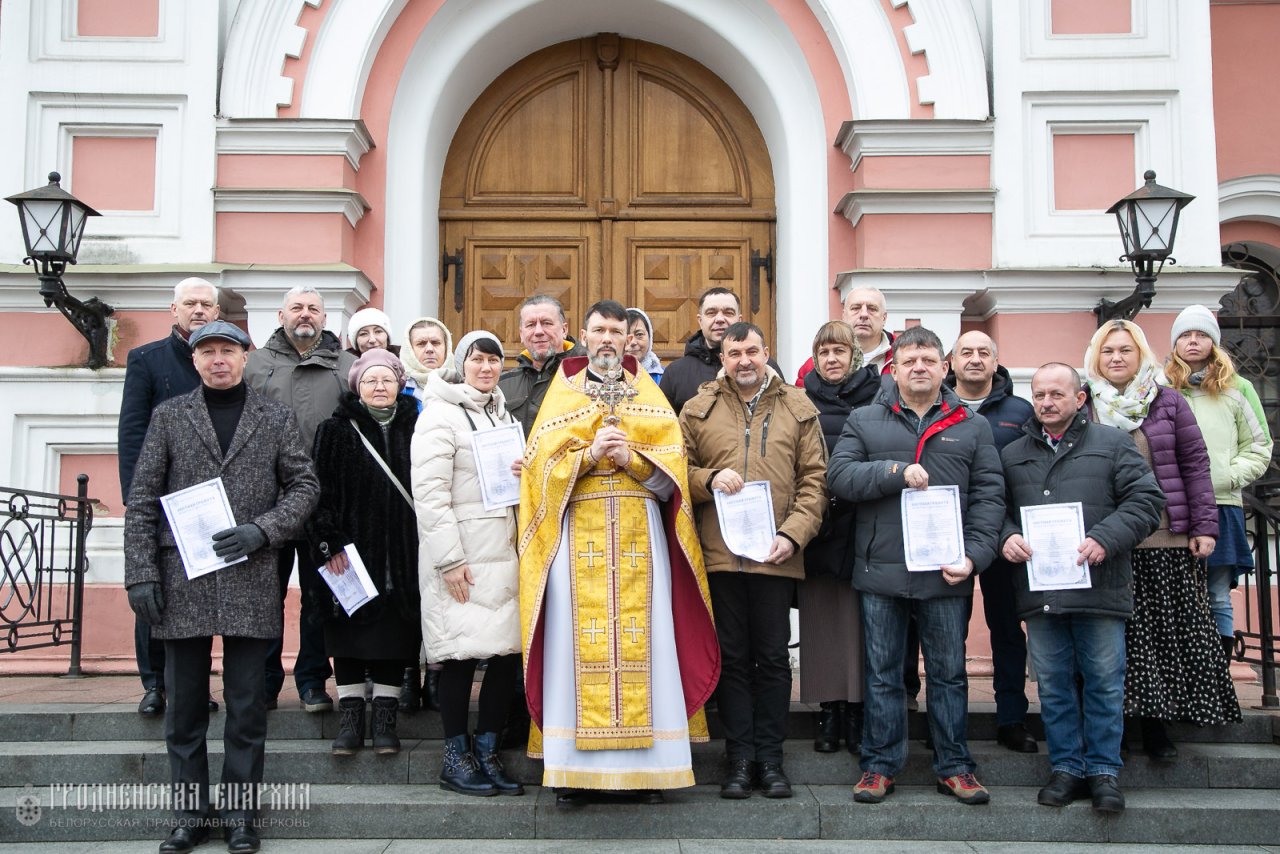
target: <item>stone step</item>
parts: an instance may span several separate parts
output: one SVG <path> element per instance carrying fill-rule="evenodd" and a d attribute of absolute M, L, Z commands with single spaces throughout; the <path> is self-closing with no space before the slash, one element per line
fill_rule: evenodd
<path fill-rule="evenodd" d="M 164 742 L 154 739 L 142 741 L 58 742 L 0 742 L 0 779 L 12 784 L 43 786 L 75 784 L 160 784 L 170 779 Z M 350 784 L 384 785 L 405 784 L 435 785 L 441 767 L 442 741 L 433 739 L 404 739 L 398 756 L 377 756 L 369 748 L 351 757 L 334 757 L 323 739 L 269 739 L 266 748 L 264 779 L 273 783 Z M 1141 755 L 1131 756 L 1121 778 L 1125 785 L 1146 788 L 1280 788 L 1280 745 L 1185 743 L 1176 762 L 1158 762 Z M 1051 770 L 1046 754 L 1015 754 L 991 741 L 973 741 L 969 745 L 982 781 L 1005 786 L 1040 786 Z M 853 786 L 859 774 L 856 760 L 847 753 L 816 754 L 807 741 L 788 741 L 785 746 L 785 767 L 790 778 L 798 784 Z M 727 772 L 723 741 L 693 745 L 695 778 L 702 784 L 717 784 Z M 932 785 L 932 752 L 916 740 L 909 744 L 907 763 L 898 779 L 905 785 Z M 505 751 L 503 760 L 512 777 L 530 783 L 541 782 L 542 764 L 517 751 Z M 209 741 L 210 780 L 218 780 L 221 770 L 223 747 L 220 740 Z"/>
<path fill-rule="evenodd" d="M 13 704 L 0 707 L 0 742 L 24 741 L 150 740 L 163 738 L 163 718 L 142 718 L 133 703 L 107 703 L 98 705 L 72 704 Z M 1172 724 L 1169 729 L 1176 743 L 1280 743 L 1280 715 L 1245 709 L 1242 723 L 1203 728 L 1185 724 Z M 299 708 L 282 708 L 268 714 L 268 736 L 274 739 L 333 739 L 337 731 L 337 714 L 307 713 Z M 402 737 L 424 739 L 443 738 L 439 713 L 426 711 L 400 715 L 399 731 Z M 996 733 L 994 703 L 971 703 L 968 732 L 973 740 L 994 740 Z M 812 739 L 814 727 L 813 706 L 793 702 L 788 722 L 790 739 Z M 923 739 L 927 732 L 926 713 L 922 711 L 908 714 L 910 738 Z M 226 713 L 221 711 L 210 715 L 210 738 L 220 738 Z M 1044 735 L 1035 704 L 1028 716 L 1028 727 L 1039 739 Z M 723 736 L 714 711 L 708 715 L 712 738 Z"/>
<path fill-rule="evenodd" d="M 471 798 L 443 791 L 434 785 L 311 785 L 304 803 L 263 811 L 264 838 L 350 839 L 367 837 L 374 827 L 379 838 L 436 839 L 858 839 L 1180 844 L 1274 845 L 1280 792 L 1258 789 L 1193 790 L 1126 788 L 1128 809 L 1122 816 L 1099 816 L 1084 801 L 1060 810 L 1036 805 L 1034 787 L 993 787 L 990 805 L 966 807 L 926 786 L 901 786 L 883 805 L 855 805 L 846 786 L 800 785 L 789 800 L 724 801 L 712 785 L 667 793 L 667 803 L 656 807 L 624 803 L 592 804 L 571 813 L 556 808 L 552 791 L 533 787 L 525 797 Z M 15 842 L 41 842 L 162 838 L 168 821 L 167 809 L 139 806 L 94 811 L 53 806 L 47 789 L 0 789 L 0 838 Z"/>

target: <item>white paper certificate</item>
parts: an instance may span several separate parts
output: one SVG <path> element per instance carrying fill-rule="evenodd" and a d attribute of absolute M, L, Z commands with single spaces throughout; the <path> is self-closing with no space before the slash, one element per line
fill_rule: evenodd
<path fill-rule="evenodd" d="M 1032 550 L 1032 556 L 1027 562 L 1029 588 L 1033 591 L 1091 588 L 1089 563 L 1077 564 L 1080 555 L 1077 549 L 1085 539 L 1082 502 L 1073 502 L 1022 507 L 1021 514 L 1023 537 Z"/>
<path fill-rule="evenodd" d="M 727 548 L 733 553 L 757 562 L 763 562 L 770 552 L 776 533 L 776 529 L 770 485 L 768 481 L 745 482 L 739 493 L 729 495 L 719 490 L 714 490 L 715 503 L 721 532 Z"/>
<path fill-rule="evenodd" d="M 520 497 L 520 480 L 511 470 L 512 463 L 524 455 L 524 439 L 522 430 L 518 422 L 474 431 L 471 438 L 472 450 L 476 463 L 484 508 L 490 510 L 517 505 Z"/>
<path fill-rule="evenodd" d="M 354 544 L 350 544 L 343 548 L 349 563 L 348 569 L 340 575 L 331 574 L 324 565 L 319 567 L 318 571 L 348 616 L 379 595 L 377 590 Z"/>
<path fill-rule="evenodd" d="M 222 479 L 216 478 L 161 497 L 161 504 L 172 531 L 188 578 L 193 579 L 232 564 L 247 561 L 247 556 L 230 562 L 217 556 L 213 549 L 212 535 L 236 525 Z"/>
<path fill-rule="evenodd" d="M 902 491 L 901 509 L 905 557 L 908 571 L 938 571 L 943 566 L 962 566 L 965 560 L 963 534 L 958 485 L 948 485 Z"/>

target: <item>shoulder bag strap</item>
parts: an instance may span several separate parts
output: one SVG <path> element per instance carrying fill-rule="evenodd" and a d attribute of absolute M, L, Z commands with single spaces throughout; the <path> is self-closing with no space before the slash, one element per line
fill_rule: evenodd
<path fill-rule="evenodd" d="M 359 429 L 357 423 L 353 418 L 348 420 L 369 453 L 381 468 L 394 486 L 408 504 L 411 510 L 416 510 L 413 499 L 383 459 L 376 451 L 369 441 Z"/>

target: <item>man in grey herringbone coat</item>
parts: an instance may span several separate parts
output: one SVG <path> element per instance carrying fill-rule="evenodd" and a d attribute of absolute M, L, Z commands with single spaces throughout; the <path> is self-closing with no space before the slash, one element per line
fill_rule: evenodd
<path fill-rule="evenodd" d="M 257 851 L 258 841 L 254 827 L 266 729 L 265 658 L 272 641 L 282 635 L 275 550 L 293 536 L 318 502 L 319 485 L 291 410 L 252 391 L 242 380 L 249 339 L 242 331 L 222 320 L 198 329 L 191 337 L 193 357 L 203 385 L 193 392 L 170 399 L 155 409 L 136 467 L 125 520 L 125 580 L 131 606 L 165 644 L 168 697 L 165 729 L 178 825 L 159 849 L 163 852 L 186 852 L 208 838 L 209 799 L 205 734 L 208 724 L 207 696 L 213 635 L 222 636 L 224 699 L 226 708 L 225 757 L 219 801 L 231 851 Z M 248 559 L 189 579 L 159 499 L 166 494 L 221 477 L 237 525 L 213 535 L 214 552 L 226 559 Z"/>

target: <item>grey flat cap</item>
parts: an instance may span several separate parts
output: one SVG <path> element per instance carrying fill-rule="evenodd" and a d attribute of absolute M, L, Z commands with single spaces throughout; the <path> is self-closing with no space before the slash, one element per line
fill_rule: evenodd
<path fill-rule="evenodd" d="M 252 341 L 244 331 L 230 323 L 222 320 L 214 320 L 194 330 L 190 335 L 189 344 L 193 349 L 201 342 L 210 339 L 221 339 L 228 340 L 240 345 L 247 350 L 251 347 Z"/>

